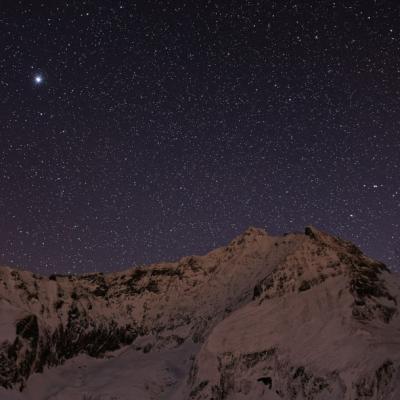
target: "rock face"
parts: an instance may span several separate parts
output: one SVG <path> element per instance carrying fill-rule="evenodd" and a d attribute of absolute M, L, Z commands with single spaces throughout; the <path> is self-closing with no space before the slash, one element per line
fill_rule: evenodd
<path fill-rule="evenodd" d="M 400 317 L 397 303 L 400 296 L 400 281 L 385 265 L 367 257 L 354 245 L 309 227 L 305 232 L 274 237 L 259 229 L 250 228 L 227 246 L 215 250 L 204 256 L 185 257 L 176 263 L 157 264 L 110 274 L 91 274 L 80 276 L 51 276 L 47 278 L 8 268 L 0 268 L 0 388 L 0 398 L 25 398 L 24 393 L 33 393 L 29 398 L 110 399 L 132 398 L 132 392 L 144 399 L 349 399 L 400 399 Z M 32 382 L 44 371 L 44 375 L 67 370 L 70 363 L 86 355 L 102 361 L 131 368 L 133 374 L 141 368 L 141 376 L 153 375 L 150 385 L 145 378 L 126 378 L 124 393 L 117 394 L 112 382 L 82 394 L 92 384 L 87 376 L 75 394 L 66 386 L 58 390 L 56 395 L 34 393 Z M 117 350 L 122 348 L 126 352 L 123 358 Z"/>

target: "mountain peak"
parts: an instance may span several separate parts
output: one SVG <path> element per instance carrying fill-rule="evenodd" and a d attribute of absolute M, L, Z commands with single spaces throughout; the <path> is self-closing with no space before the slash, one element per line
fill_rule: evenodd
<path fill-rule="evenodd" d="M 259 238 L 260 239 L 263 240 L 262 239 L 270 236 L 268 234 L 264 229 L 251 226 L 250 226 L 242 233 L 236 237 L 229 243 L 228 247 L 232 248 L 233 247 L 239 246 L 241 247 L 246 244 L 253 243 L 257 242 Z"/>
<path fill-rule="evenodd" d="M 253 226 L 249 226 L 243 233 L 241 236 L 268 236 L 268 234 L 265 229 L 261 228 L 258 228 Z"/>
<path fill-rule="evenodd" d="M 326 240 L 329 238 L 334 238 L 334 237 L 327 233 L 319 229 L 312 225 L 309 225 L 305 227 L 305 232 L 304 230 L 305 235 L 311 238 L 312 239 L 314 239 L 322 241 Z"/>

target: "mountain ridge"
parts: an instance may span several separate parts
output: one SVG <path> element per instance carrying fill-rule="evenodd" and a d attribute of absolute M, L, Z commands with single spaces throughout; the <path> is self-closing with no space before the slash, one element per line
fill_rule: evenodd
<path fill-rule="evenodd" d="M 0 267 L 0 316 L 4 314 L 0 328 L 0 384 L 9 396 L 17 388 L 28 394 L 32 375 L 65 364 L 84 355 L 102 358 L 125 347 L 135 354 L 166 354 L 167 359 L 175 351 L 193 351 L 186 361 L 188 366 L 168 399 L 224 399 L 249 398 L 368 399 L 389 398 L 400 390 L 395 380 L 400 376 L 400 322 L 397 301 L 400 294 L 400 283 L 385 265 L 366 256 L 353 244 L 325 233 L 311 226 L 302 233 L 291 233 L 280 236 L 270 236 L 262 229 L 251 227 L 228 244 L 204 255 L 183 257 L 178 262 L 158 263 L 106 274 L 94 273 L 77 276 L 42 276 L 5 267 Z M 357 357 L 362 357 L 363 351 L 372 351 L 368 340 L 373 341 L 376 347 L 373 358 L 363 360 L 370 370 L 357 372 Z M 143 389 L 142 398 L 162 398 L 160 394 Z M 378 376 L 384 369 L 387 382 L 384 389 Z M 335 369 L 323 365 L 324 358 L 330 359 Z M 337 333 L 337 341 L 329 335 L 330 330 Z M 353 342 L 352 335 L 358 336 L 359 343 Z M 304 347 L 294 346 L 293 338 Z M 309 364 L 303 366 L 300 360 L 309 360 Z M 101 392 L 98 398 L 110 399 Z M 348 356 L 342 349 L 352 349 Z M 313 329 L 324 334 L 315 336 Z M 392 346 L 383 345 L 391 340 Z"/>

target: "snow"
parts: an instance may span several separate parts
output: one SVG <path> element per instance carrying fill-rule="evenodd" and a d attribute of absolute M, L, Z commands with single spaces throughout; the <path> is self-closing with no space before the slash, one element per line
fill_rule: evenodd
<path fill-rule="evenodd" d="M 15 340 L 16 336 L 16 328 L 15 326 L 17 321 L 22 318 L 24 313 L 18 308 L 12 305 L 4 299 L 0 299 L 0 343 L 7 341 L 11 343 Z"/>
<path fill-rule="evenodd" d="M 124 348 L 114 353 L 109 353 L 105 358 L 97 359 L 82 355 L 67 361 L 64 365 L 51 369 L 47 369 L 41 374 L 34 374 L 28 381 L 26 389 L 21 393 L 0 388 L 0 399 L 5 400 L 81 400 L 85 399 L 108 400 L 126 400 L 137 399 L 146 400 L 157 399 L 172 400 L 181 385 L 187 377 L 190 365 L 190 357 L 196 353 L 198 347 L 192 343 L 187 343 L 178 348 L 147 353 L 135 350 L 132 346 Z"/>

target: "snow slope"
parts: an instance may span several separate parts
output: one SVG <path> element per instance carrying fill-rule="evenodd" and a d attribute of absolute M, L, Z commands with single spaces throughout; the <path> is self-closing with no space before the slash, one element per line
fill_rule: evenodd
<path fill-rule="evenodd" d="M 12 400 L 34 400 L 41 399 L 64 400 L 74 400 L 89 399 L 104 400 L 119 399 L 124 400 L 139 399 L 143 400 L 156 399 L 172 399 L 176 389 L 188 373 L 191 363 L 190 357 L 198 350 L 194 344 L 184 344 L 177 349 L 164 349 L 157 352 L 144 353 L 131 348 L 126 348 L 109 354 L 103 358 L 92 358 L 86 355 L 81 355 L 69 360 L 59 367 L 47 369 L 42 373 L 33 374 L 29 380 L 27 386 L 23 392 L 11 391 L 0 388 L 0 398 Z"/>

